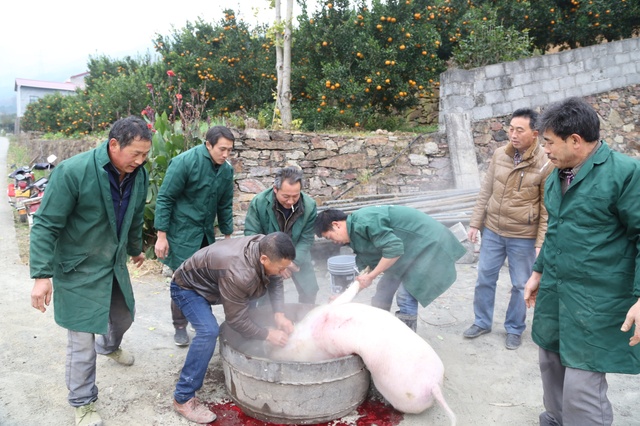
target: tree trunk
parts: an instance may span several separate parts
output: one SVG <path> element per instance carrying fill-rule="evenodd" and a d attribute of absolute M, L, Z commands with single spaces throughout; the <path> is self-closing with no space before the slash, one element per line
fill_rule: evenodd
<path fill-rule="evenodd" d="M 285 130 L 290 130 L 292 122 L 291 99 L 291 91 L 290 87 L 291 81 L 291 34 L 292 18 L 293 0 L 287 0 L 287 5 L 284 35 L 283 54 L 282 83 L 280 86 L 279 98 L 280 98 L 282 125 Z"/>
<path fill-rule="evenodd" d="M 280 0 L 275 0 L 275 7 L 276 17 L 274 25 L 276 29 L 275 34 L 276 64 L 277 85 L 276 90 L 276 103 L 273 116 L 272 123 L 274 123 L 279 111 L 280 111 L 280 117 L 282 113 L 281 97 L 283 86 L 283 35 L 278 29 L 280 26 L 282 21 L 281 16 L 281 4 Z"/>

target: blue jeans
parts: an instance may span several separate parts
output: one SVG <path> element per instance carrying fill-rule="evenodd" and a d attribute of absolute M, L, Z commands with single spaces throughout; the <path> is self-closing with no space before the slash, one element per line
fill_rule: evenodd
<path fill-rule="evenodd" d="M 507 257 L 512 286 L 510 300 L 507 310 L 504 325 L 507 333 L 521 335 L 525 329 L 526 307 L 524 300 L 524 287 L 532 272 L 532 267 L 536 259 L 535 246 L 535 239 L 511 238 L 502 237 L 486 228 L 482 231 L 482 240 L 478 265 L 478 276 L 475 289 L 474 302 L 475 319 L 474 324 L 484 329 L 491 329 L 492 325 L 495 301 L 496 288 L 500 270 Z"/>
<path fill-rule="evenodd" d="M 391 308 L 394 293 L 396 296 L 396 302 L 399 309 L 398 313 L 403 315 L 412 316 L 416 316 L 418 312 L 418 302 L 405 288 L 401 283 L 400 279 L 389 274 L 385 274 L 379 281 L 376 287 L 376 292 L 372 298 L 371 305 L 389 311 Z"/>
<path fill-rule="evenodd" d="M 196 391 L 201 388 L 210 361 L 213 355 L 219 333 L 219 326 L 215 317 L 212 312 L 210 303 L 195 291 L 183 289 L 172 281 L 170 288 L 171 297 L 193 328 L 196 334 L 191 343 L 174 393 L 174 398 L 179 404 L 183 404 L 195 396 Z"/>

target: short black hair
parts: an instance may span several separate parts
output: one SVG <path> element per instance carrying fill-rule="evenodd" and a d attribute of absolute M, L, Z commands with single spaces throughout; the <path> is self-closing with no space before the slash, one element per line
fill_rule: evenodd
<path fill-rule="evenodd" d="M 519 117 L 529 118 L 529 125 L 532 130 L 537 130 L 539 114 L 535 111 L 529 108 L 521 108 L 516 110 L 512 114 L 511 119 Z"/>
<path fill-rule="evenodd" d="M 314 230 L 317 237 L 322 237 L 322 234 L 329 231 L 333 228 L 333 222 L 338 221 L 346 221 L 348 215 L 344 212 L 340 210 L 336 209 L 328 209 L 318 213 L 314 226 Z"/>
<path fill-rule="evenodd" d="M 109 132 L 109 140 L 114 139 L 116 140 L 121 148 L 128 146 L 137 138 L 148 141 L 152 141 L 152 134 L 146 122 L 138 117 L 130 116 L 125 118 L 122 118 L 113 123 Z"/>
<path fill-rule="evenodd" d="M 259 251 L 261 255 L 265 255 L 272 261 L 278 261 L 284 259 L 293 261 L 295 260 L 296 254 L 295 246 L 292 241 L 291 237 L 287 234 L 283 232 L 276 232 L 265 235 L 259 242 Z"/>
<path fill-rule="evenodd" d="M 206 136 L 206 140 L 212 147 L 215 146 L 220 138 L 223 137 L 233 142 L 235 141 L 235 137 L 231 131 L 227 127 L 223 126 L 213 126 L 207 131 Z"/>
<path fill-rule="evenodd" d="M 600 138 L 600 120 L 594 108 L 581 98 L 571 97 L 551 105 L 544 110 L 540 120 L 539 129 L 541 133 L 547 130 L 551 131 L 556 135 L 564 140 L 573 134 L 579 134 L 586 142 L 597 142 Z"/>

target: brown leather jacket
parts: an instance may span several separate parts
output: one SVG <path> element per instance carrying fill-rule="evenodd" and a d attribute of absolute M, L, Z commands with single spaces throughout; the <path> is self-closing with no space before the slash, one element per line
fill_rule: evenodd
<path fill-rule="evenodd" d="M 511 143 L 499 148 L 494 152 L 491 163 L 483 182 L 469 225 L 480 230 L 483 226 L 504 237 L 511 238 L 536 238 L 535 246 L 541 248 L 547 228 L 547 213 L 543 201 L 545 180 L 554 167 L 548 160 L 542 148 L 536 140 L 523 155 L 522 161 L 514 167 L 513 157 L 515 153 L 515 149 Z"/>
<path fill-rule="evenodd" d="M 283 312 L 284 302 L 283 279 L 279 276 L 267 276 L 259 260 L 260 256 L 258 242 L 265 236 L 260 234 L 247 237 L 226 239 L 199 250 L 176 270 L 173 278 L 174 282 L 182 288 L 195 291 L 212 304 L 223 304 L 226 322 L 244 337 L 265 340 L 269 330 L 253 322 L 248 315 L 249 302 L 263 296 L 268 292 L 274 312 Z"/>

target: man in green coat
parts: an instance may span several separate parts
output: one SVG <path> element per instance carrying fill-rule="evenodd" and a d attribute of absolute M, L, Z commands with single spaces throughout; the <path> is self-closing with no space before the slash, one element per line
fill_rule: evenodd
<path fill-rule="evenodd" d="M 340 210 L 330 209 L 320 212 L 316 221 L 315 230 L 317 236 L 327 238 L 338 244 L 349 244 L 356 255 L 356 263 L 359 269 L 370 267 L 371 271 L 357 277 L 361 288 L 368 288 L 375 278 L 384 272 L 384 276 L 378 284 L 376 292 L 371 305 L 390 310 L 393 296 L 397 289 L 396 300 L 399 309 L 395 315 L 416 332 L 417 325 L 418 301 L 423 306 L 427 306 L 455 282 L 456 276 L 455 262 L 465 254 L 466 250 L 449 229 L 426 214 L 410 207 L 400 206 L 376 206 L 362 208 L 348 215 Z"/>
<path fill-rule="evenodd" d="M 605 142 L 599 140 L 600 120 L 594 109 L 582 99 L 570 98 L 545 109 L 539 128 L 543 136 L 545 153 L 557 169 L 547 178 L 544 201 L 548 214 L 548 229 L 542 249 L 534 265 L 532 274 L 525 287 L 525 300 L 528 307 L 535 306 L 532 328 L 532 339 L 538 345 L 545 411 L 540 416 L 540 425 L 611 425 L 613 421 L 612 407 L 607 397 L 606 372 L 633 374 L 640 373 L 640 319 L 640 162 L 610 149 Z"/>
<path fill-rule="evenodd" d="M 262 192 L 254 197 L 251 202 L 245 220 L 245 235 L 267 234 L 280 231 L 286 233 L 291 237 L 296 249 L 296 260 L 282 273 L 283 279 L 292 278 L 299 295 L 299 303 L 315 304 L 316 296 L 319 288 L 311 259 L 310 249 L 314 241 L 314 225 L 317 215 L 316 202 L 306 194 L 302 192 L 303 172 L 298 168 L 292 166 L 277 170 L 273 187 Z"/>
<path fill-rule="evenodd" d="M 157 240 L 155 246 L 155 255 L 173 271 L 198 250 L 215 242 L 214 225 L 217 217 L 218 227 L 227 239 L 233 233 L 233 167 L 226 161 L 232 151 L 235 138 L 232 132 L 224 126 L 214 126 L 207 131 L 205 143 L 180 154 L 171 160 L 157 197 L 154 224 L 157 231 Z M 186 327 L 188 322 L 175 303 L 171 301 L 172 320 L 175 330 L 174 341 L 177 346 L 186 346 L 190 343 Z"/>
<path fill-rule="evenodd" d="M 134 357 L 119 347 L 124 334 L 132 324 L 135 310 L 134 297 L 126 262 L 129 255 L 139 267 L 144 260 L 142 237 L 143 216 L 148 187 L 148 177 L 143 165 L 151 146 L 151 133 L 144 121 L 133 116 L 115 121 L 111 128 L 108 141 L 94 149 L 75 156 L 59 164 L 52 173 L 42 203 L 35 216 L 30 238 L 30 273 L 35 282 L 31 295 L 32 306 L 44 313 L 53 295 L 55 322 L 68 330 L 66 381 L 69 390 L 68 401 L 75 409 L 76 425 L 103 425 L 94 406 L 99 393 L 95 383 L 96 371 L 96 354 L 105 355 L 124 365 L 133 365 Z"/>

